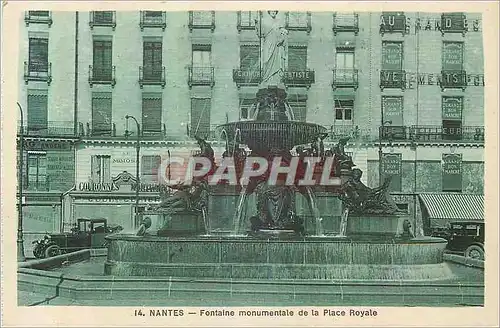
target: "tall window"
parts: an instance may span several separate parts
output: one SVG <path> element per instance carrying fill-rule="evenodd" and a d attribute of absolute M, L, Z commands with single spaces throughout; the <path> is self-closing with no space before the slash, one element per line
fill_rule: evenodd
<path fill-rule="evenodd" d="M 161 94 L 148 94 L 144 93 L 142 100 L 142 124 L 143 132 L 161 133 L 162 129 L 162 99 Z"/>
<path fill-rule="evenodd" d="M 29 72 L 48 72 L 48 38 L 29 38 Z"/>
<path fill-rule="evenodd" d="M 382 44 L 382 70 L 393 70 L 397 71 L 402 70 L 403 66 L 403 42 L 384 41 Z"/>
<path fill-rule="evenodd" d="M 192 72 L 194 80 L 201 81 L 205 81 L 209 82 L 212 80 L 211 57 L 211 45 L 198 45 L 193 48 L 192 55 L 192 66 L 193 70 Z"/>
<path fill-rule="evenodd" d="M 93 78 L 97 80 L 102 80 L 106 81 L 112 79 L 112 41 L 108 40 L 104 41 L 98 40 L 94 40 L 93 45 Z"/>
<path fill-rule="evenodd" d="M 288 51 L 288 69 L 291 71 L 305 71 L 307 68 L 307 47 L 303 46 L 289 46 Z"/>
<path fill-rule="evenodd" d="M 443 42 L 442 70 L 447 71 L 459 71 L 463 70 L 463 42 Z"/>
<path fill-rule="evenodd" d="M 146 155 L 142 157 L 141 162 L 142 172 L 141 183 L 156 183 L 158 180 L 158 176 L 157 178 L 159 168 L 161 163 L 161 156 L 157 155 Z"/>
<path fill-rule="evenodd" d="M 442 96 L 442 117 L 443 137 L 448 140 L 460 140 L 462 136 L 462 123 L 463 101 L 463 97 L 456 97 Z"/>
<path fill-rule="evenodd" d="M 255 71 L 259 71 L 259 65 L 260 67 L 259 58 L 259 45 L 240 45 L 240 69 L 244 71 L 249 71 L 251 72 Z"/>
<path fill-rule="evenodd" d="M 254 114 L 253 110 L 254 110 L 253 106 L 255 101 L 254 99 L 241 98 L 239 106 L 240 110 L 240 118 L 244 120 L 252 118 Z"/>
<path fill-rule="evenodd" d="M 95 23 L 112 23 L 113 21 L 113 11 L 94 11 L 94 19 Z"/>
<path fill-rule="evenodd" d="M 107 155 L 95 155 L 91 157 L 91 179 L 93 183 L 108 183 L 111 181 L 110 168 L 111 156 Z"/>
<path fill-rule="evenodd" d="M 192 21 L 193 25 L 198 26 L 204 26 L 211 25 L 212 23 L 212 11 L 193 11 L 192 14 Z"/>
<path fill-rule="evenodd" d="M 257 11 L 242 11 L 240 12 L 241 22 L 240 20 L 241 26 L 247 27 L 251 27 L 255 26 L 255 20 L 257 20 L 258 22 L 259 16 L 259 12 Z"/>
<path fill-rule="evenodd" d="M 354 105 L 354 99 L 349 99 L 341 98 L 343 99 L 335 98 L 334 100 L 335 116 L 336 124 L 343 125 L 350 125 L 352 124 L 352 120 Z"/>
<path fill-rule="evenodd" d="M 163 23 L 163 11 L 144 11 L 143 16 L 144 14 L 144 21 L 145 23 L 154 24 L 159 24 Z"/>
<path fill-rule="evenodd" d="M 112 130 L 112 94 L 109 92 L 97 92 L 92 94 L 92 135 L 110 135 Z"/>
<path fill-rule="evenodd" d="M 28 90 L 27 108 L 28 118 L 27 117 L 28 131 L 30 133 L 35 133 L 46 134 L 48 127 L 48 110 L 47 105 L 48 99 L 46 91 Z"/>
<path fill-rule="evenodd" d="M 162 73 L 162 42 L 154 41 L 145 41 L 143 45 L 143 59 L 144 75 L 144 79 L 149 80 L 160 80 Z"/>
<path fill-rule="evenodd" d="M 34 152 L 32 153 L 28 153 L 27 158 L 27 170 L 28 178 L 27 185 L 28 189 L 37 190 L 48 190 L 47 175 L 47 161 L 45 153 L 40 153 Z"/>
<path fill-rule="evenodd" d="M 190 132 L 192 136 L 208 137 L 210 130 L 210 120 L 211 102 L 211 98 L 191 98 L 191 123 Z"/>
<path fill-rule="evenodd" d="M 354 48 L 337 48 L 336 55 L 335 66 L 336 64 L 336 74 L 335 76 L 336 82 L 345 82 L 345 83 L 354 81 L 354 71 L 355 55 Z"/>
<path fill-rule="evenodd" d="M 306 121 L 307 113 L 307 98 L 303 95 L 297 95 L 293 96 L 289 96 L 288 102 L 293 112 L 295 120 L 302 121 Z"/>

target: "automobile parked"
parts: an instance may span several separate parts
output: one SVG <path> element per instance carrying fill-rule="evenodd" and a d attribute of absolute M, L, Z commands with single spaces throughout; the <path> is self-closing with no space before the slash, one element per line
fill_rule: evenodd
<path fill-rule="evenodd" d="M 470 221 L 458 221 L 454 222 L 450 222 L 449 227 L 447 250 L 453 253 L 462 253 L 467 257 L 482 260 L 485 258 L 484 241 L 484 222 Z"/>

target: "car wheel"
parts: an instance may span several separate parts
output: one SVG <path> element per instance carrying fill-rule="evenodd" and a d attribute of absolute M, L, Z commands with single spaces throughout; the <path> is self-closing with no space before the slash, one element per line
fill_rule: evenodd
<path fill-rule="evenodd" d="M 470 245 L 465 252 L 465 256 L 471 258 L 479 260 L 484 260 L 484 249 L 477 245 Z"/>
<path fill-rule="evenodd" d="M 61 250 L 59 246 L 55 245 L 50 245 L 45 251 L 45 257 L 47 258 L 59 255 L 61 254 Z"/>

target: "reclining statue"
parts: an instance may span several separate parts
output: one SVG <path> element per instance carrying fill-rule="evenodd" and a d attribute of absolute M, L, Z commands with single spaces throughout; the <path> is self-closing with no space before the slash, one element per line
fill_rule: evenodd
<path fill-rule="evenodd" d="M 155 210 L 167 214 L 171 214 L 188 211 L 201 212 L 202 208 L 206 207 L 208 194 L 207 183 L 204 179 L 201 181 L 195 181 L 190 185 L 185 185 L 182 183 L 170 186 L 169 187 L 177 190 L 171 194 L 164 189 L 161 189 L 160 194 L 161 202 L 156 206 Z"/>

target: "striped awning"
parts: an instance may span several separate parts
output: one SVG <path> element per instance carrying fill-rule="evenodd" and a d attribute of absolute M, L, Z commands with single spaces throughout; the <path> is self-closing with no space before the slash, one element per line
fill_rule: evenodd
<path fill-rule="evenodd" d="M 423 193 L 418 195 L 421 202 L 426 209 L 430 219 L 441 219 L 464 220 L 484 220 L 484 195 L 451 193 Z"/>

